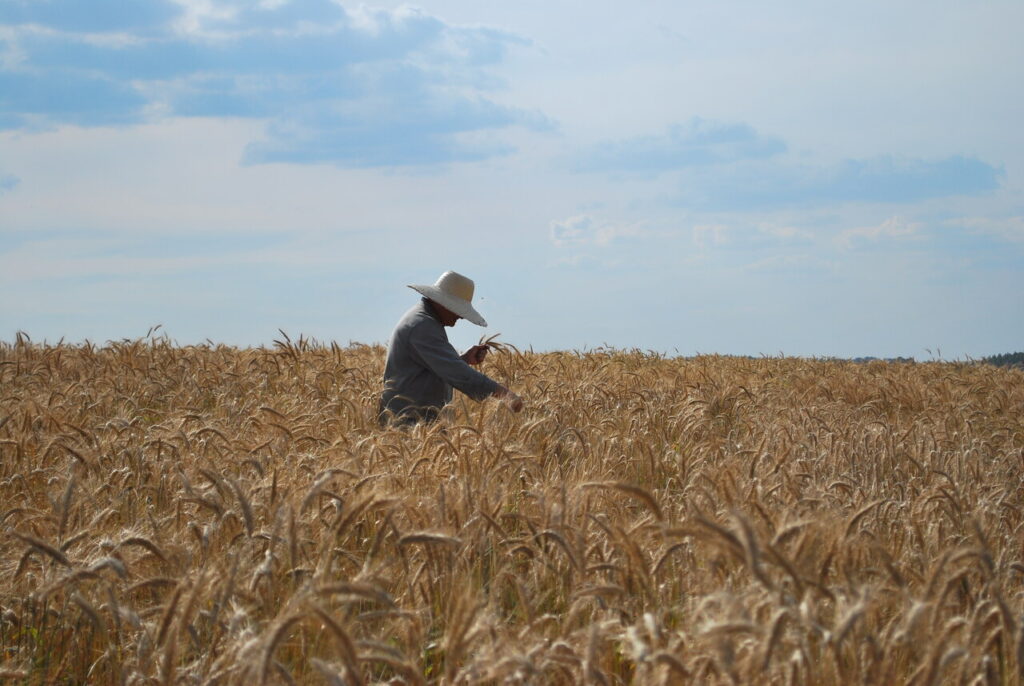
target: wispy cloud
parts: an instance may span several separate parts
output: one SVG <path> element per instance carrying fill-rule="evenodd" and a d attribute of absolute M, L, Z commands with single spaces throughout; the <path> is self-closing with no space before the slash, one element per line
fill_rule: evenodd
<path fill-rule="evenodd" d="M 287 0 L 272 2 L 134 0 L 130 4 L 113 0 L 14 0 L 0 5 L 0 54 L 0 128 L 12 129 L 71 123 L 82 126 L 131 124 L 162 116 L 246 117 L 267 120 L 266 139 L 255 143 L 247 153 L 248 162 L 325 162 L 354 167 L 417 165 L 486 158 L 507 153 L 511 148 L 495 144 L 484 146 L 466 138 L 467 133 L 519 126 L 534 130 L 548 130 L 553 124 L 542 114 L 497 104 L 488 95 L 502 84 L 489 70 L 504 59 L 510 47 L 527 43 L 513 34 L 487 28 L 456 26 L 416 9 L 351 10 L 332 0 Z"/>
<path fill-rule="evenodd" d="M 797 246 L 806 247 L 814 241 L 814 234 L 809 231 L 791 226 L 767 224 L 754 226 L 747 225 L 739 226 L 726 224 L 698 224 L 692 228 L 692 243 L 699 248 L 725 248 L 743 250 L 761 250 L 777 248 L 791 248 Z"/>
<path fill-rule="evenodd" d="M 876 243 L 883 240 L 900 239 L 907 239 L 915 236 L 919 236 L 924 227 L 923 223 L 910 221 L 902 217 L 896 216 L 887 219 L 878 225 L 854 228 L 842 230 L 836 240 L 841 247 L 850 248 L 867 243 Z"/>
<path fill-rule="evenodd" d="M 487 129 L 500 129 L 516 125 L 542 130 L 549 126 L 544 117 L 501 106 L 487 100 L 437 92 L 413 78 L 408 88 L 367 88 L 380 94 L 363 98 L 298 108 L 288 115 L 276 118 L 268 127 L 266 139 L 252 143 L 246 150 L 246 161 L 251 163 L 272 162 L 330 162 L 349 167 L 424 165 L 442 162 L 473 161 L 510 153 L 514 148 L 495 142 L 470 142 L 468 134 Z M 377 74 L 374 81 L 388 81 Z"/>
<path fill-rule="evenodd" d="M 665 134 L 643 136 L 620 141 L 602 143 L 581 154 L 576 166 L 581 171 L 658 173 L 688 168 L 731 163 L 743 160 L 769 158 L 786 151 L 786 144 L 779 139 L 761 134 L 747 124 L 725 123 L 695 118 L 684 124 L 672 125 Z"/>
<path fill-rule="evenodd" d="M 553 244 L 560 247 L 575 246 L 595 246 L 604 247 L 621 238 L 635 236 L 640 233 L 640 226 L 633 224 L 617 224 L 597 219 L 590 215 L 583 214 L 551 222 L 549 227 L 551 240 Z"/>

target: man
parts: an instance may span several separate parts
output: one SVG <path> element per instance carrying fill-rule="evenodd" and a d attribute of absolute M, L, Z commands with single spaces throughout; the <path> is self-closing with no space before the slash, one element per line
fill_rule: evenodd
<path fill-rule="evenodd" d="M 460 274 L 448 270 L 432 285 L 409 285 L 424 297 L 401 318 L 393 332 L 389 342 L 384 377 L 384 389 L 380 403 L 380 421 L 406 425 L 436 420 L 442 407 L 451 401 L 453 386 L 478 402 L 490 396 L 504 399 L 512 410 L 519 413 L 523 405 L 521 398 L 505 387 L 473 368 L 483 362 L 487 354 L 488 346 L 476 345 L 460 356 L 449 342 L 444 327 L 452 327 L 462 317 L 479 326 L 486 326 L 486 320 L 471 306 L 475 282 Z"/>

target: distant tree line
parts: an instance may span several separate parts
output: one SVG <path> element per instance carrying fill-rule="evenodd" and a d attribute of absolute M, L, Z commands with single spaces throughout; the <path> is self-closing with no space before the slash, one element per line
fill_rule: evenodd
<path fill-rule="evenodd" d="M 1002 367 L 1012 367 L 1024 369 L 1024 352 L 1015 352 L 984 357 L 973 361 L 976 363 L 987 364 Z M 889 363 L 914 363 L 915 359 L 911 357 L 879 358 L 872 357 L 858 357 L 851 360 L 856 363 L 866 363 L 880 360 Z"/>
<path fill-rule="evenodd" d="M 997 366 L 1016 367 L 1020 367 L 1024 368 L 1024 352 L 1015 352 L 985 357 L 980 361 Z"/>

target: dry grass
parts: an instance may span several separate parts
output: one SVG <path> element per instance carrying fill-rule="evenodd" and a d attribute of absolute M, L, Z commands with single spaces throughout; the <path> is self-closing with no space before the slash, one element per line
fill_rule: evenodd
<path fill-rule="evenodd" d="M 0 652 L 0 678 L 23 683 L 229 684 L 514 683 L 669 684 L 1019 684 L 1024 666 L 1024 531 L 1024 373 L 960 364 L 857 365 L 814 360 L 705 357 L 685 360 L 624 351 L 540 354 L 495 349 L 485 367 L 528 400 L 518 416 L 495 402 L 460 406 L 447 429 L 380 430 L 374 420 L 383 349 L 282 341 L 273 349 L 242 350 L 219 346 L 179 347 L 157 337 L 98 346 L 36 345 L 23 338 L 0 346 Z"/>

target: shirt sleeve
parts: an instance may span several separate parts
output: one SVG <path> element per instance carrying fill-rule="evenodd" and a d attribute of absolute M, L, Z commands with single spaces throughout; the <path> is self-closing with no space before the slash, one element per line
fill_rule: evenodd
<path fill-rule="evenodd" d="M 413 331 L 409 341 L 425 366 L 447 383 L 477 401 L 481 400 L 493 394 L 499 387 L 498 383 L 474 369 L 460 357 L 441 331 L 439 335 L 428 327 L 420 326 Z"/>

